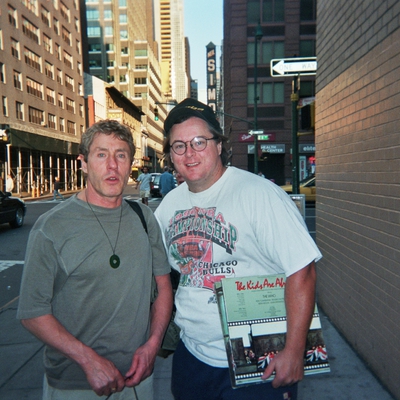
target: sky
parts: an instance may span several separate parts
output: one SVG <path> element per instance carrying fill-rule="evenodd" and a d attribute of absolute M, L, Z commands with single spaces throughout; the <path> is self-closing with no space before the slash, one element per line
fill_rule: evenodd
<path fill-rule="evenodd" d="M 206 47 L 211 41 L 216 47 L 217 70 L 219 71 L 219 61 L 221 54 L 221 46 L 223 35 L 223 0 L 184 0 L 184 35 L 189 38 L 191 69 L 191 77 L 198 80 L 199 96 L 199 101 L 206 102 Z"/>

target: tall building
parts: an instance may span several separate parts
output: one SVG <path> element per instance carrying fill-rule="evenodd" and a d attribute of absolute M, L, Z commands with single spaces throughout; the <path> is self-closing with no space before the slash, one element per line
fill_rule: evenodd
<path fill-rule="evenodd" d="M 156 39 L 160 44 L 160 60 L 162 72 L 163 90 L 163 94 L 167 100 L 179 102 L 190 95 L 190 74 L 188 68 L 189 47 L 184 36 L 184 19 L 183 4 L 182 0 L 155 0 L 155 6 L 159 13 L 159 18 L 160 24 L 156 28 Z"/>
<path fill-rule="evenodd" d="M 155 28 L 157 24 L 152 0 L 137 0 L 133 2 L 125 0 L 102 0 L 96 1 L 86 0 L 83 8 L 82 17 L 85 21 L 84 39 L 87 44 L 87 72 L 91 75 L 104 81 L 113 86 L 143 112 L 142 121 L 142 139 L 136 144 L 138 151 L 142 156 L 142 166 L 147 166 L 154 172 L 160 171 L 163 156 L 162 149 L 163 137 L 162 122 L 166 115 L 166 107 L 158 105 L 166 102 L 162 92 L 162 75 L 158 51 L 158 44 L 155 40 Z M 155 114 L 156 109 L 160 111 L 160 118 L 156 121 Z"/>
<path fill-rule="evenodd" d="M 292 180 L 292 111 L 291 96 L 293 79 L 286 77 L 277 78 L 271 75 L 270 64 L 271 59 L 315 56 L 316 20 L 316 0 L 249 0 L 245 2 L 238 0 L 224 0 L 223 84 L 224 91 L 225 133 L 229 135 L 232 147 L 232 165 L 251 171 L 259 170 L 268 178 L 280 185 Z M 315 144 L 312 129 L 307 129 L 307 134 L 299 138 L 300 178 L 304 178 L 311 173 L 311 161 L 315 156 Z M 305 98 L 309 99 L 315 97 L 315 76 L 301 77 L 299 94 L 300 100 Z M 248 132 L 254 128 L 255 123 L 258 130 L 262 130 L 263 134 L 257 137 L 257 143 Z"/>
<path fill-rule="evenodd" d="M 42 192 L 51 190 L 55 177 L 59 175 L 63 188 L 76 187 L 80 180 L 76 158 L 81 135 L 85 127 L 83 88 L 82 42 L 78 1 L 57 0 L 44 2 L 36 0 L 10 0 L 0 5 L 0 87 L 2 106 L 0 117 L 0 126 L 2 134 L 0 142 L 0 166 L 1 180 L 9 171 L 16 181 L 15 191 L 22 194 L 36 188 Z"/>

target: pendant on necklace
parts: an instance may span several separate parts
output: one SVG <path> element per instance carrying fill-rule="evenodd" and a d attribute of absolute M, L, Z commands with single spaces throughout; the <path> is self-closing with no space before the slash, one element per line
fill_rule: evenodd
<path fill-rule="evenodd" d="M 120 265 L 120 257 L 115 254 L 114 254 L 110 257 L 109 262 L 111 267 L 115 269 L 119 267 Z"/>

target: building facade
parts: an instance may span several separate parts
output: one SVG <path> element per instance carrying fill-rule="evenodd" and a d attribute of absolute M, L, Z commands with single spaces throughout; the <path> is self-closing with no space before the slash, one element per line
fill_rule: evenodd
<path fill-rule="evenodd" d="M 400 84 L 399 80 L 400 68 L 400 4 L 397 0 L 341 1 L 318 0 L 317 50 L 318 62 L 316 109 L 317 204 L 317 242 L 324 256 L 318 264 L 318 301 L 336 326 L 396 399 L 400 399 L 400 383 L 398 378 L 400 369 L 399 333 L 400 329 L 400 144 Z"/>
<path fill-rule="evenodd" d="M 67 2 L 56 0 L 44 3 L 37 0 L 10 0 L 1 4 L 0 21 L 0 87 L 2 106 L 0 117 L 0 127 L 4 133 L 0 142 L 0 171 L 2 180 L 6 173 L 11 173 L 15 181 L 15 192 L 19 194 L 31 192 L 34 187 L 42 192 L 52 190 L 54 178 L 58 176 L 64 189 L 75 188 L 81 180 L 79 174 L 76 158 L 81 135 L 85 127 L 83 88 L 83 69 L 81 31 L 79 11 L 79 4 L 76 0 Z"/>
<path fill-rule="evenodd" d="M 316 13 L 316 0 L 249 0 L 245 2 L 238 0 L 224 0 L 224 33 L 222 73 L 223 79 L 223 105 L 225 134 L 230 138 L 232 154 L 231 165 L 254 172 L 256 168 L 268 178 L 280 185 L 292 180 L 292 109 L 291 98 L 293 78 L 287 77 L 273 77 L 270 68 L 270 59 L 281 59 L 295 57 L 315 57 Z M 299 150 L 300 165 L 299 178 L 305 178 L 311 174 L 310 157 L 315 157 L 315 147 L 313 131 L 309 126 L 305 134 L 299 137 Z M 300 99 L 313 98 L 315 94 L 315 76 L 301 76 L 298 92 Z M 257 144 L 249 131 L 255 127 L 264 132 L 257 138 Z M 300 118 L 300 111 L 295 118 Z M 257 160 L 253 159 L 256 153 Z"/>

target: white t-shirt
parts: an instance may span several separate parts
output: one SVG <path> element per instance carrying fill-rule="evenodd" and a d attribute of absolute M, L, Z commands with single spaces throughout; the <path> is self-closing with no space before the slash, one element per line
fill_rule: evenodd
<path fill-rule="evenodd" d="M 181 337 L 189 351 L 201 361 L 216 367 L 228 367 L 218 308 L 213 287 L 214 283 L 225 277 L 260 275 L 283 273 L 289 276 L 312 262 L 321 258 L 321 254 L 308 232 L 304 221 L 295 204 L 285 192 L 269 180 L 262 180 L 256 175 L 230 166 L 220 179 L 211 188 L 199 193 L 190 192 L 186 183 L 182 184 L 168 194 L 154 213 L 160 224 L 171 265 L 182 273 L 175 300 L 177 309 L 175 321 L 181 327 Z"/>

